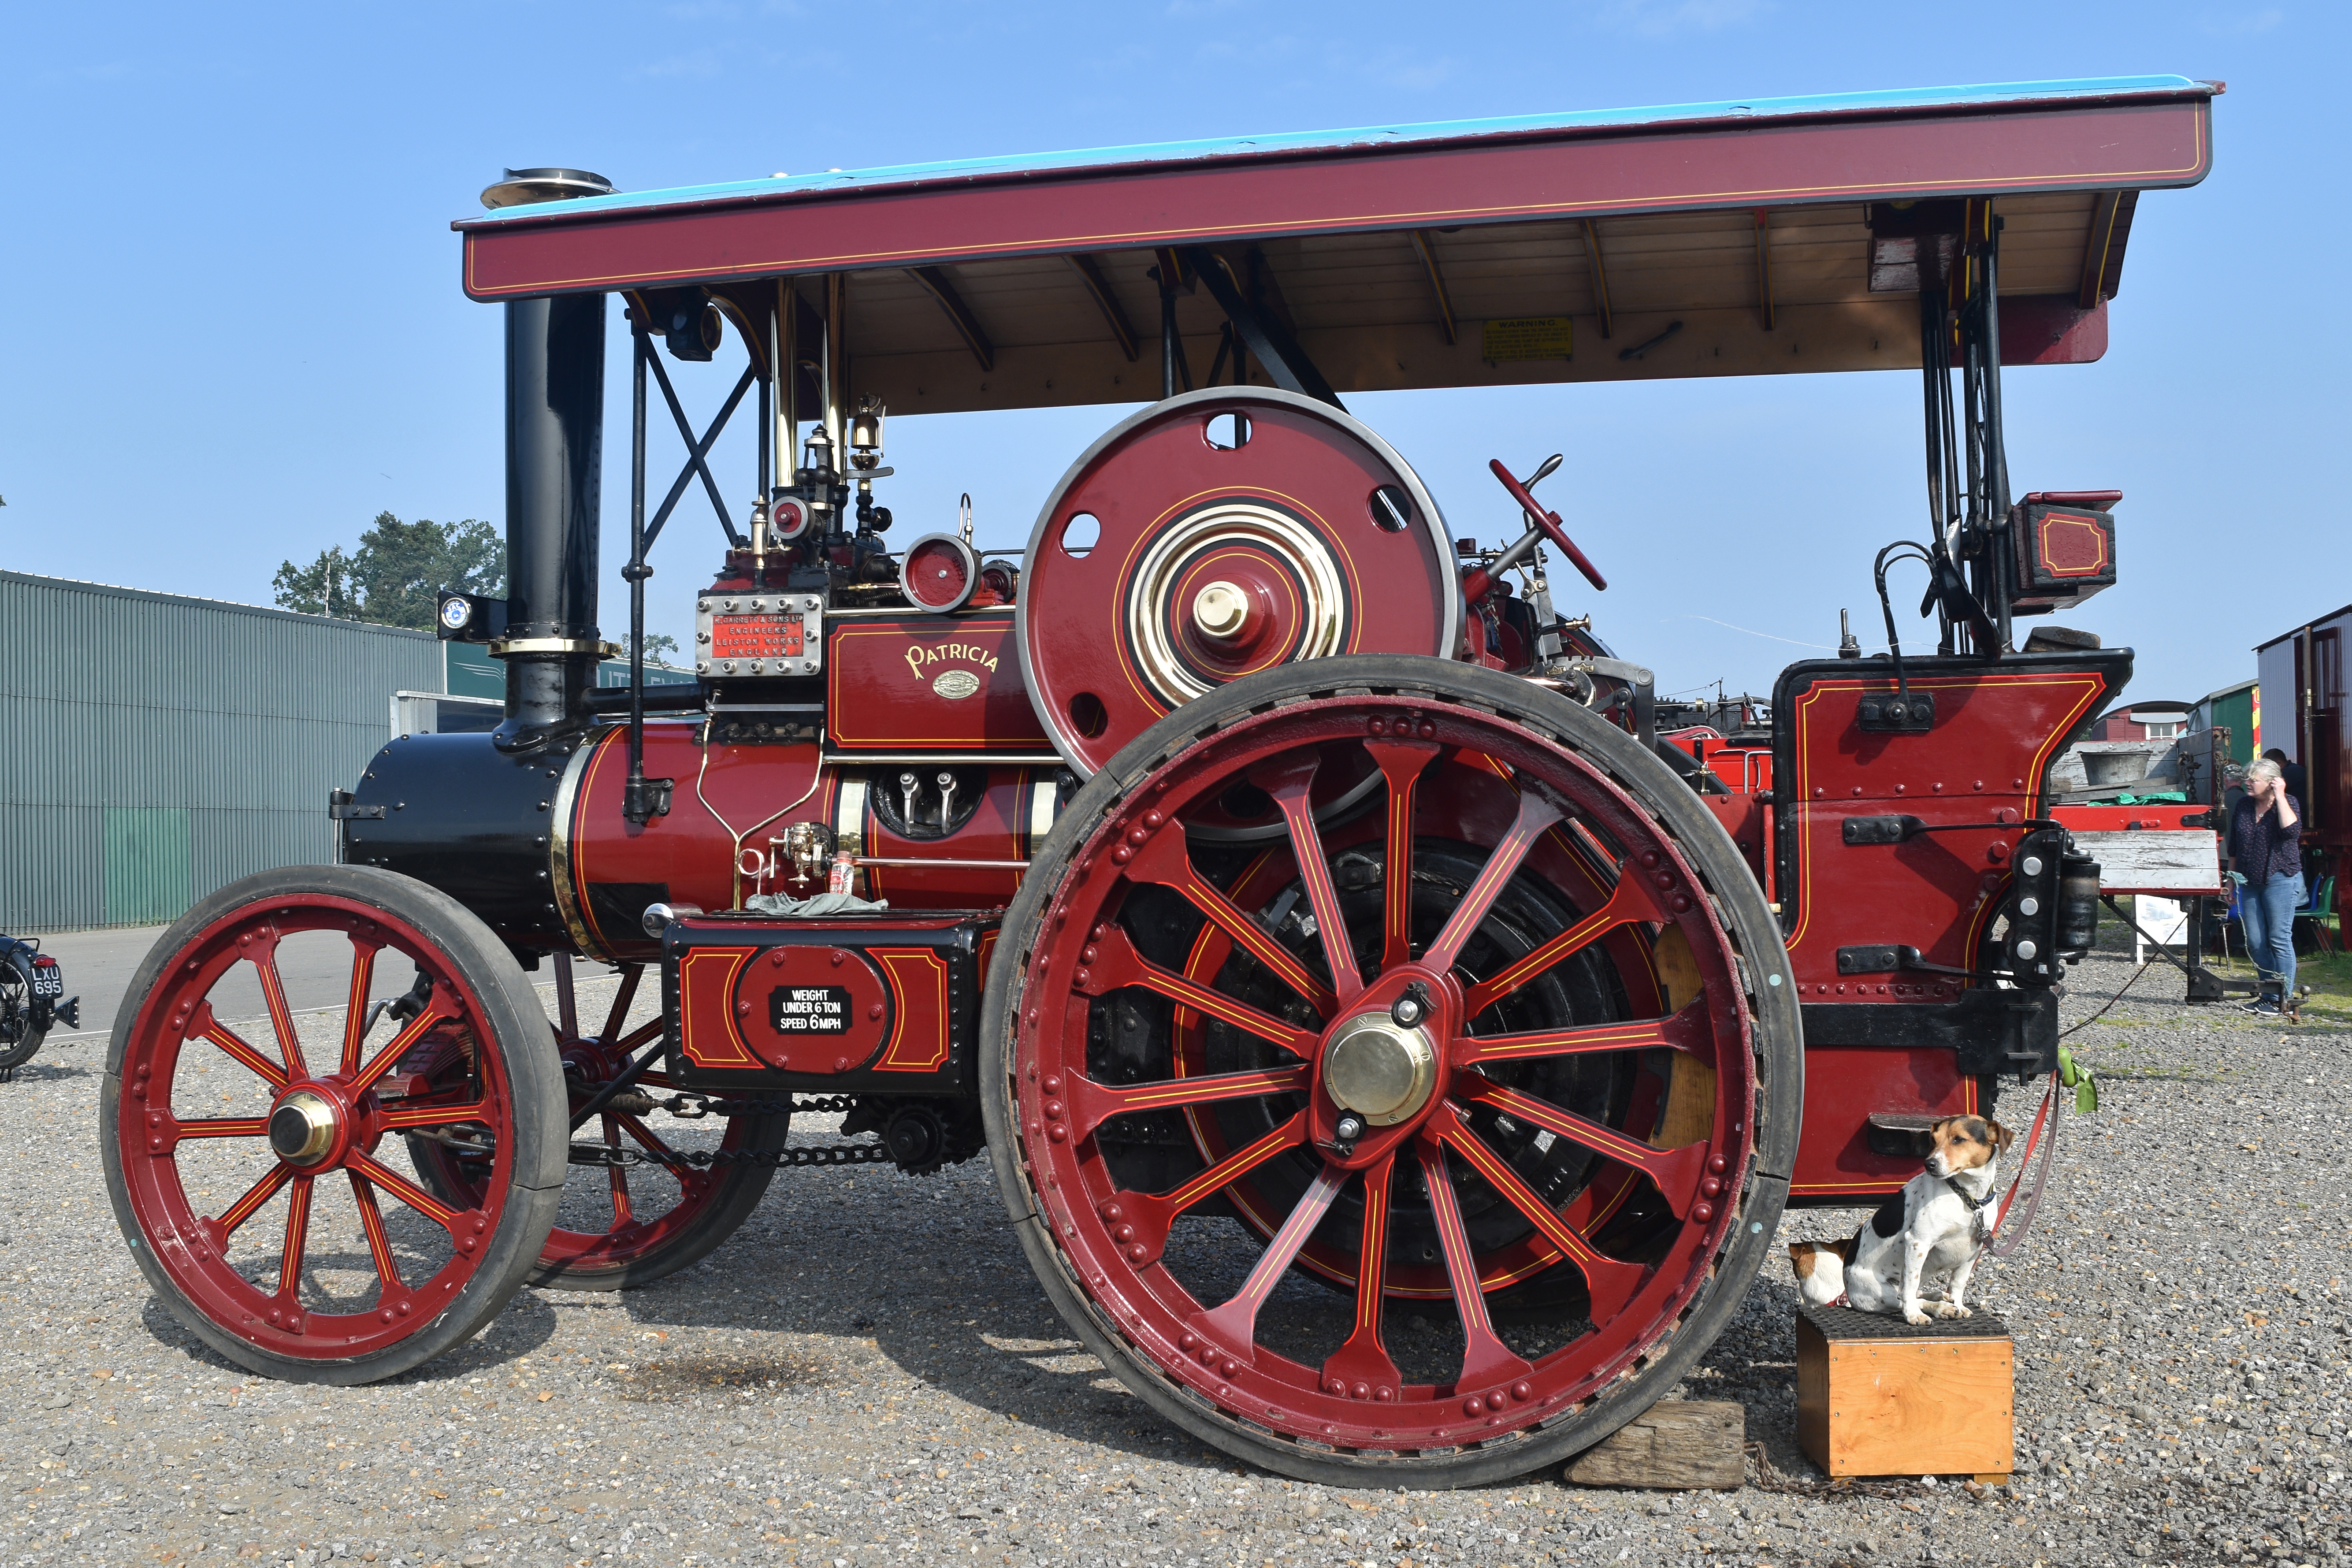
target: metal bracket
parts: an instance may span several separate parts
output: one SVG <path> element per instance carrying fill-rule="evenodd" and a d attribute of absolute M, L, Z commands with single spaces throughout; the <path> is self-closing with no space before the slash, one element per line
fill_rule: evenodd
<path fill-rule="evenodd" d="M 331 819 L 339 822 L 356 819 L 383 820 L 386 815 L 386 808 L 382 804 L 356 805 L 352 792 L 340 789 L 331 789 L 328 814 Z"/>
<path fill-rule="evenodd" d="M 1857 706 L 1857 727 L 1867 733 L 1926 733 L 1935 723 L 1935 705 L 1932 692 L 1916 691 L 1906 693 L 1865 695 Z"/>
<path fill-rule="evenodd" d="M 1922 973 L 1969 979 L 2014 982 L 2023 986 L 2038 984 L 2036 978 L 2004 971 L 1981 971 L 1934 963 L 1924 959 L 1917 947 L 1907 944 L 1856 944 L 1838 948 L 1835 957 L 1839 974 L 1864 974 L 1902 973 Z"/>

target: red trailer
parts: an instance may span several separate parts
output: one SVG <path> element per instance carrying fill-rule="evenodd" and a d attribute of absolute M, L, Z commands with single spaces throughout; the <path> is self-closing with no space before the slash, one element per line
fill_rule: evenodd
<path fill-rule="evenodd" d="M 395 741 L 334 804 L 345 863 L 257 877 L 204 901 L 160 941 L 116 1023 L 102 1112 L 108 1178 L 124 1233 L 160 1298 L 221 1353 L 273 1377 L 356 1384 L 408 1369 L 477 1331 L 523 1281 L 588 1289 L 641 1283 L 708 1255 L 785 1164 L 882 1160 L 916 1174 L 986 1152 L 1040 1284 L 1089 1349 L 1164 1418 L 1248 1461 L 1345 1485 L 1454 1485 L 1521 1472 L 1591 1445 L 1671 1388 L 1736 1312 L 1787 1205 L 1872 1205 L 1916 1170 L 1921 1127 L 2053 1070 L 2063 957 L 2087 945 L 2098 873 L 2044 810 L 2050 761 L 2123 687 L 2131 656 L 2062 628 L 2018 629 L 2115 580 L 2113 492 L 2011 492 L 2001 431 L 2002 370 L 2098 359 L 2139 193 L 2203 177 L 2214 85 L 2147 77 L 1393 128 L 809 175 L 635 195 L 569 169 L 513 172 L 460 228 L 467 293 L 502 305 L 508 351 L 509 595 L 444 598 L 443 627 L 506 660 L 509 712 L 497 734 Z M 1497 454 L 1495 491 L 1450 499 L 1494 549 L 1460 540 L 1404 454 L 1342 408 L 1357 391 L 1881 368 L 1922 372 L 1927 515 L 1874 563 L 1891 655 L 1797 663 L 1763 702 L 1661 714 L 1648 669 L 1602 641 L 1589 596 L 1655 558 L 1654 523 L 1578 515 L 1575 464 Z M 1067 460 L 1020 556 L 983 557 L 957 529 L 894 542 L 884 416 L 1084 403 L 1141 405 Z M 631 627 L 640 630 L 649 547 L 700 489 L 726 537 L 698 611 L 696 686 L 595 690 L 604 323 L 616 293 L 632 330 Z M 727 500 L 669 365 L 741 358 L 724 411 L 756 420 L 759 465 Z M 336 1039 L 304 1048 L 271 955 L 291 940 L 349 942 L 353 1003 Z M 1935 643 L 1901 647 L 1886 569 L 1923 565 Z M 215 1009 L 230 972 L 258 973 L 273 1022 L 241 1033 Z M 646 446 L 657 397 L 689 448 L 665 494 Z M 624 977 L 603 1026 L 571 1004 L 579 961 Z M 792 1115 L 843 1112 L 845 1144 L 786 1147 Z M 546 962 L 562 983 L 552 1018 L 523 973 Z M 625 1026 L 641 979 L 659 985 L 661 1016 Z M 329 1235 L 365 1240 L 324 1286 Z"/>

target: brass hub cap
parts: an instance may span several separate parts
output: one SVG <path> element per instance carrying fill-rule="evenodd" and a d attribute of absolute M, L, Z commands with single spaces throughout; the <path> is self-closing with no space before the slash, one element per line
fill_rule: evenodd
<path fill-rule="evenodd" d="M 1217 579 L 1203 586 L 1195 597 L 1192 609 L 1195 625 L 1205 636 L 1221 640 L 1233 639 L 1242 631 L 1248 618 L 1249 604 L 1246 593 L 1234 584 Z"/>
<path fill-rule="evenodd" d="M 1390 1127 L 1414 1116 L 1429 1102 L 1436 1082 L 1437 1050 L 1423 1028 L 1398 1026 L 1386 1012 L 1362 1014 L 1344 1023 L 1328 1044 L 1323 1058 L 1323 1085 L 1336 1105 L 1360 1114 L 1370 1126 Z"/>
<path fill-rule="evenodd" d="M 269 1142 L 274 1152 L 287 1163 L 304 1166 L 319 1162 L 334 1143 L 338 1120 L 333 1105 L 322 1096 L 307 1089 L 297 1089 L 284 1098 L 270 1115 L 268 1125 Z"/>

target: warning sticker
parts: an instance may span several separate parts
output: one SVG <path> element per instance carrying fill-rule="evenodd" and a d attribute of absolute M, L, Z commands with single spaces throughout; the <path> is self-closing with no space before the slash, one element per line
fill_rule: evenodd
<path fill-rule="evenodd" d="M 1567 359 L 1572 358 L 1572 321 L 1568 316 L 1489 320 L 1483 326 L 1481 357 L 1489 362 L 1498 362 Z"/>
<path fill-rule="evenodd" d="M 779 1034 L 801 1033 L 829 1035 L 845 1034 L 849 1026 L 852 1004 L 850 993 L 845 986 L 779 986 L 771 992 L 771 1009 L 773 1026 Z"/>

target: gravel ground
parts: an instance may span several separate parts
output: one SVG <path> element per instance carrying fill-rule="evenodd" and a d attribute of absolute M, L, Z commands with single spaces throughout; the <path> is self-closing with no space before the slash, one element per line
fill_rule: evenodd
<path fill-rule="evenodd" d="M 2301 1028 L 2178 1004 L 2178 975 L 2159 968 L 2071 1043 L 2104 1073 L 2105 1104 L 2094 1121 L 2068 1121 L 2061 1179 L 2023 1255 L 1979 1269 L 1977 1299 L 2016 1329 L 2021 1473 L 2010 1488 L 1908 1481 L 1832 1492 L 1794 1447 L 1792 1282 L 1775 1266 L 1685 1393 L 1741 1401 L 1770 1468 L 1738 1495 L 1587 1492 L 1549 1475 L 1466 1493 L 1334 1492 L 1252 1473 L 1158 1425 L 1064 1334 L 1018 1256 L 982 1161 L 918 1180 L 880 1166 L 784 1172 L 731 1245 L 687 1274 L 625 1296 L 524 1291 L 486 1335 L 428 1368 L 368 1389 L 290 1388 L 249 1376 L 203 1349 L 150 1297 L 113 1227 L 94 1137 L 99 1046 L 53 1047 L 0 1095 L 0 1145 L 17 1152 L 15 1200 L 0 1221 L 0 1400 L 10 1409 L 0 1559 L 25 1563 L 559 1563 L 581 1562 L 1165 1565 L 1675 1563 L 2341 1562 L 2345 1549 L 2347 1050 L 2352 967 L 2307 971 L 2326 993 Z M 2105 952 L 2078 969 L 2067 1016 L 2079 1020 L 2132 973 L 2126 958 Z M 1816 1212 L 1789 1221 L 1789 1237 L 1838 1234 L 1853 1217 Z"/>

